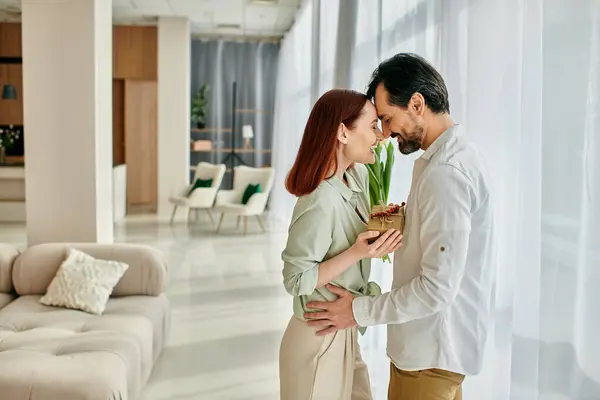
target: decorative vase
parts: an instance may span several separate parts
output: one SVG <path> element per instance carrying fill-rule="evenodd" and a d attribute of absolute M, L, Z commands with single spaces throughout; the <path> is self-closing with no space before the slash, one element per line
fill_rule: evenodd
<path fill-rule="evenodd" d="M 197 122 L 197 124 L 196 124 L 198 129 L 204 129 L 206 125 L 204 122 Z"/>
<path fill-rule="evenodd" d="M 0 147 L 0 164 L 4 164 L 5 162 L 5 149 L 4 147 Z"/>

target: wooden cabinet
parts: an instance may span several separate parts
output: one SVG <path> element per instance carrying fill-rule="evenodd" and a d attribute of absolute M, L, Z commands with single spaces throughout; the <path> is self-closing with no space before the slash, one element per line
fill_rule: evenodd
<path fill-rule="evenodd" d="M 23 125 L 23 99 L 22 64 L 0 64 L 0 93 L 1 93 L 3 85 L 9 84 L 15 87 L 17 95 L 17 99 L 2 99 L 0 96 L 0 125 Z"/>
<path fill-rule="evenodd" d="M 158 36 L 156 27 L 140 26 L 115 26 L 113 29 L 113 78 L 117 79 L 142 80 L 148 80 L 153 81 L 157 80 L 158 56 Z"/>
<path fill-rule="evenodd" d="M 158 58 L 158 36 L 156 27 L 130 26 L 113 26 L 113 161 L 115 165 L 125 163 L 127 167 L 127 213 L 156 212 L 158 199 L 158 152 L 157 148 L 158 138 L 158 105 L 157 80 Z"/>
<path fill-rule="evenodd" d="M 0 57 L 10 57 L 14 58 L 22 56 L 22 46 L 21 23 L 0 23 Z"/>
<path fill-rule="evenodd" d="M 127 197 L 128 213 L 145 212 L 156 212 L 157 208 L 158 188 L 158 139 L 157 114 L 158 102 L 157 83 L 153 81 L 128 80 L 124 82 L 124 139 L 125 145 L 124 152 L 127 169 Z"/>
<path fill-rule="evenodd" d="M 0 125 L 23 125 L 23 100 L 22 65 L 18 63 L 5 63 L 0 61 L 0 94 L 4 85 L 11 85 L 15 87 L 17 94 L 17 99 L 4 100 L 0 98 Z M 20 58 L 22 55 L 22 48 L 21 23 L 0 23 L 0 57 L 5 58 Z"/>
<path fill-rule="evenodd" d="M 122 165 L 126 163 L 125 156 L 125 128 L 124 123 L 125 113 L 125 99 L 124 95 L 125 85 L 125 81 L 120 79 L 113 79 L 113 166 Z"/>

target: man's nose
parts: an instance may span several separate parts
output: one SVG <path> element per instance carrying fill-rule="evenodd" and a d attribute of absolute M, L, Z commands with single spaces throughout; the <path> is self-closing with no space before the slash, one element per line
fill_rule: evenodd
<path fill-rule="evenodd" d="M 388 128 L 387 127 L 383 127 L 382 131 L 381 135 L 382 133 L 383 140 L 387 140 L 390 136 L 391 134 L 391 130 Z"/>

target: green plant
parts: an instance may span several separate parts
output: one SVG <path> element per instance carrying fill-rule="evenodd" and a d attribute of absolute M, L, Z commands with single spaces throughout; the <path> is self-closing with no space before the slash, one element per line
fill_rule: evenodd
<path fill-rule="evenodd" d="M 14 145 L 14 143 L 18 140 L 20 136 L 20 132 L 18 129 L 14 129 L 13 125 L 11 125 L 6 129 L 0 129 L 0 148 L 8 148 Z"/>
<path fill-rule="evenodd" d="M 375 163 L 367 165 L 367 167 L 369 174 L 369 191 L 371 207 L 388 204 L 388 199 L 391 177 L 391 172 L 395 159 L 393 142 L 389 142 L 384 145 L 381 141 L 374 150 L 375 158 Z M 387 262 L 391 261 L 388 255 L 385 255 L 382 259 Z M 385 159 L 382 159 L 382 153 L 385 148 Z"/>
<path fill-rule="evenodd" d="M 207 97 L 210 90 L 210 86 L 204 83 L 192 98 L 191 109 L 191 121 L 196 124 L 205 124 L 208 111 L 208 99 Z"/>
<path fill-rule="evenodd" d="M 390 142 L 386 144 L 380 142 L 375 149 L 375 162 L 366 166 L 369 172 L 369 191 L 371 203 L 371 207 L 378 205 L 386 205 L 388 201 L 389 190 L 391 177 L 391 171 L 395 160 L 393 143 Z M 382 153 L 385 148 L 385 159 L 382 159 Z"/>

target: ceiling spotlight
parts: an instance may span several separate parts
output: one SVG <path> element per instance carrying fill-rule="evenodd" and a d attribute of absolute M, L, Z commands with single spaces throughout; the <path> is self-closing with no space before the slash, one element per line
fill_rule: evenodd
<path fill-rule="evenodd" d="M 279 1 L 280 0 L 249 0 L 248 3 L 254 5 L 277 5 Z"/>
<path fill-rule="evenodd" d="M 219 24 L 215 27 L 218 29 L 241 29 L 241 25 L 239 24 Z"/>

